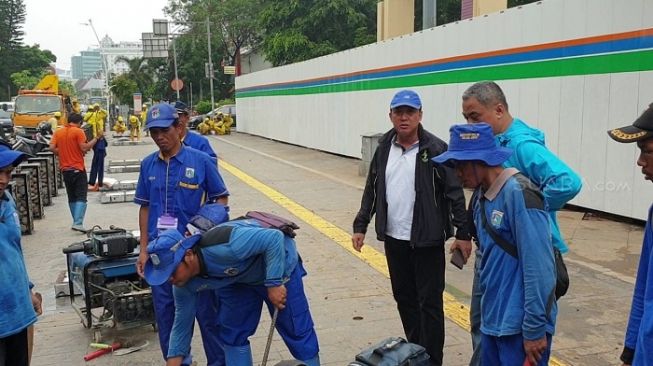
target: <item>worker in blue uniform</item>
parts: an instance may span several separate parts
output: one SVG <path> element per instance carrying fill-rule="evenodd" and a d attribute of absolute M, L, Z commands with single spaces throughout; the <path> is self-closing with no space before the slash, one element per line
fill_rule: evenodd
<path fill-rule="evenodd" d="M 181 131 L 181 140 L 185 145 L 204 152 L 213 158 L 217 160 L 217 155 L 210 145 L 208 138 L 192 131 L 188 130 L 188 123 L 190 119 L 190 112 L 187 105 L 181 101 L 175 101 L 175 108 L 179 116 L 179 120 L 183 128 Z"/>
<path fill-rule="evenodd" d="M 146 127 L 160 150 L 147 156 L 142 162 L 134 202 L 139 205 L 140 253 L 137 263 L 137 271 L 142 276 L 145 262 L 147 258 L 147 242 L 158 237 L 159 233 L 167 229 L 183 230 L 191 217 L 198 212 L 205 196 L 208 202 L 217 201 L 226 205 L 229 194 L 213 160 L 206 154 L 181 144 L 181 128 L 175 108 L 166 102 L 150 107 L 147 114 Z M 197 317 L 203 336 L 204 347 L 209 365 L 224 365 L 224 357 L 222 348 L 217 337 L 217 304 L 208 296 L 209 300 L 200 299 Z M 152 284 L 152 289 L 160 344 L 164 359 L 167 358 L 169 339 L 175 309 L 171 284 L 163 283 L 159 285 Z M 189 352 L 184 364 L 192 363 Z"/>
<path fill-rule="evenodd" d="M 25 366 L 29 365 L 33 330 L 32 326 L 37 320 L 37 316 L 42 313 L 41 296 L 32 291 L 33 285 L 29 280 L 21 246 L 21 231 L 19 219 L 14 199 L 7 189 L 13 169 L 23 160 L 27 158 L 26 154 L 11 150 L 11 147 L 1 143 L 0 148 L 0 253 L 0 310 L 0 366 L 10 365 Z"/>
<path fill-rule="evenodd" d="M 217 289 L 220 295 L 221 305 L 219 317 L 220 323 L 220 339 L 224 346 L 227 366 L 251 366 L 253 362 L 249 339 L 255 332 L 261 315 L 262 303 L 266 303 L 270 313 L 275 307 L 279 310 L 276 328 L 294 357 L 309 366 L 319 365 L 319 347 L 302 281 L 306 273 L 298 254 L 294 240 L 277 229 L 262 228 L 258 221 L 246 219 L 229 221 L 213 228 L 204 234 L 198 234 L 185 238 L 176 230 L 167 230 L 148 244 L 148 258 L 145 268 L 145 275 L 148 282 L 155 284 L 171 281 L 177 310 L 171 335 L 167 365 L 179 365 L 189 350 L 192 334 L 192 322 L 199 291 Z"/>
<path fill-rule="evenodd" d="M 653 205 L 648 212 L 641 253 L 628 324 L 625 337 L 624 348 L 620 357 L 623 365 L 644 366 L 653 366 L 653 223 Z M 616 141 L 623 143 L 629 143 L 636 142 L 640 152 L 637 162 L 645 179 L 653 182 L 653 103 L 631 125 L 608 131 L 609 136 Z"/>
<path fill-rule="evenodd" d="M 481 298 L 481 365 L 525 366 L 547 366 L 558 312 L 555 300 L 556 272 L 550 222 L 543 195 L 539 188 L 515 168 L 503 168 L 502 164 L 512 155 L 513 150 L 496 144 L 491 125 L 484 123 L 453 125 L 448 150 L 432 159 L 436 164 L 453 164 L 464 187 L 478 190 L 472 203 L 474 221 L 482 255 L 479 271 Z M 507 251 L 511 248 L 515 249 L 515 257 Z"/>

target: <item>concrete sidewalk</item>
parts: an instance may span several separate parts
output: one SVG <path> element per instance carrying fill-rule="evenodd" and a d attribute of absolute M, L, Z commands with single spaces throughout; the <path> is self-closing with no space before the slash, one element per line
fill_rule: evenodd
<path fill-rule="evenodd" d="M 222 161 L 220 170 L 231 192 L 230 205 L 234 217 L 253 209 L 267 211 L 294 218 L 299 225 L 297 243 L 309 274 L 304 280 L 321 347 L 322 364 L 341 365 L 353 360 L 356 353 L 388 336 L 403 334 L 388 280 L 383 272 L 382 246 L 368 235 L 369 256 L 356 256 L 346 247 L 351 224 L 359 205 L 365 177 L 358 177 L 358 160 L 340 157 L 252 136 L 237 133 L 227 136 L 209 138 Z M 573 253 L 569 256 L 572 279 L 572 293 L 562 301 L 558 334 L 554 340 L 554 355 L 569 365 L 601 365 L 616 364 L 629 307 L 632 282 L 643 228 L 606 221 L 585 221 L 580 213 L 564 212 L 561 222 L 565 236 L 569 238 Z M 66 268 L 62 248 L 84 237 L 69 230 L 71 220 L 64 190 L 60 190 L 61 195 L 54 198 L 54 205 L 46 208 L 46 218 L 35 222 L 35 234 L 24 237 L 23 244 L 30 277 L 44 297 L 45 312 L 37 324 L 33 365 L 86 364 L 81 357 L 92 350 L 93 332 L 84 328 L 66 298 L 54 299 L 53 285 L 58 272 Z M 158 365 L 163 364 L 155 332 L 150 326 L 123 332 L 103 331 L 105 344 L 117 339 L 137 343 L 147 339 L 151 344 L 146 349 L 124 356 L 105 355 L 91 362 L 97 365 Z M 132 203 L 99 204 L 99 193 L 89 193 L 89 205 L 85 226 L 99 225 L 105 228 L 111 224 L 136 230 L 138 207 Z M 445 365 L 466 365 L 471 353 L 469 335 L 464 328 L 465 309 L 450 309 L 446 327 Z M 452 304 L 467 304 L 471 287 L 471 265 L 460 271 L 447 264 L 447 290 Z M 135 146 L 109 146 L 107 160 L 140 158 L 157 149 L 154 144 Z M 252 339 L 256 363 L 260 363 L 271 318 L 264 313 L 257 333 Z M 279 336 L 275 334 L 269 363 L 291 358 Z M 197 329 L 192 350 L 199 364 L 206 363 Z M 110 178 L 137 179 L 137 173 L 110 174 Z"/>

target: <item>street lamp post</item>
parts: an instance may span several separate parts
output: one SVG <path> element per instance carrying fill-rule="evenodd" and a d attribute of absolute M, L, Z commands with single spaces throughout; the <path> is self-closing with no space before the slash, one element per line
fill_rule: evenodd
<path fill-rule="evenodd" d="M 103 46 L 98 36 L 91 19 L 88 19 L 88 23 L 82 23 L 82 24 L 90 26 L 93 32 L 98 43 L 99 48 L 100 52 L 102 66 L 104 74 L 104 91 L 107 105 L 106 106 L 109 111 L 110 109 L 110 91 L 108 85 L 108 61 L 106 58 L 106 54 L 103 52 L 104 50 Z"/>
<path fill-rule="evenodd" d="M 207 34 L 208 53 L 209 73 L 210 92 L 211 98 L 211 112 L 215 107 L 213 81 L 214 76 L 214 72 L 211 53 L 211 40 L 210 23 L 208 15 L 206 20 Z"/>

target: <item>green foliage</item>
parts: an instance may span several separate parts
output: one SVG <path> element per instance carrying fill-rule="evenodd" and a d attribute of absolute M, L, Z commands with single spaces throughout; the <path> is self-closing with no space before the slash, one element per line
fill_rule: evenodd
<path fill-rule="evenodd" d="M 195 105 L 195 110 L 200 114 L 205 114 L 212 110 L 211 106 L 211 102 L 206 100 L 203 100 L 201 101 Z"/>
<path fill-rule="evenodd" d="M 59 89 L 65 93 L 70 96 L 76 96 L 76 90 L 74 85 L 70 81 L 66 80 L 61 80 L 60 78 L 59 83 Z"/>
<path fill-rule="evenodd" d="M 260 17 L 260 26 L 263 31 L 263 47 L 266 59 L 276 66 L 297 62 L 348 49 L 374 42 L 376 38 L 376 0 L 267 0 L 267 5 Z"/>
<path fill-rule="evenodd" d="M 10 75 L 11 81 L 20 89 L 33 89 L 36 85 L 40 79 L 40 75 L 34 75 L 28 70 L 22 70 L 24 71 L 17 72 Z"/>
<path fill-rule="evenodd" d="M 225 105 L 231 104 L 235 104 L 235 103 L 234 99 L 228 98 L 227 99 L 223 99 L 217 102 L 216 104 L 217 104 L 216 108 Z"/>
<path fill-rule="evenodd" d="M 113 94 L 117 100 L 119 104 L 131 104 L 133 98 L 133 94 L 139 90 L 136 81 L 130 78 L 129 74 L 122 74 L 113 78 L 110 87 Z"/>
<path fill-rule="evenodd" d="M 8 100 L 11 96 L 16 95 L 20 86 L 35 86 L 34 77 L 37 81 L 47 70 L 50 63 L 56 61 L 56 57 L 48 50 L 41 50 L 39 45 L 27 46 L 22 44 L 23 31 L 22 26 L 25 20 L 25 8 L 23 0 L 0 0 L 0 86 L 0 100 Z M 14 79 L 18 81 L 19 85 L 14 84 Z M 18 75 L 12 78 L 13 73 Z"/>

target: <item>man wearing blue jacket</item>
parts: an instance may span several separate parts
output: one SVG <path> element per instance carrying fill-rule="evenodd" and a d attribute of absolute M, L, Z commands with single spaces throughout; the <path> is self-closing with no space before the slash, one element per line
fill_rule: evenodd
<path fill-rule="evenodd" d="M 210 156 L 212 159 L 217 160 L 217 155 L 210 145 L 208 138 L 192 131 L 188 130 L 188 123 L 190 119 L 190 112 L 187 105 L 181 101 L 176 101 L 174 106 L 179 116 L 179 121 L 181 125 L 180 136 L 182 143 L 195 149 L 203 152 Z"/>
<path fill-rule="evenodd" d="M 477 189 L 476 200 L 472 202 L 474 221 L 482 254 L 479 273 L 481 296 L 481 363 L 486 365 L 521 366 L 525 364 L 534 365 L 548 365 L 558 306 L 552 299 L 556 285 L 555 264 L 548 213 L 545 209 L 545 201 L 539 189 L 514 167 L 505 169 L 501 166 L 511 155 L 513 150 L 496 145 L 491 126 L 483 123 L 452 126 L 448 151 L 432 159 L 436 163 L 454 165 L 464 187 Z M 517 256 L 512 256 L 493 236 L 498 235 L 516 248 Z"/>
<path fill-rule="evenodd" d="M 562 237 L 557 220 L 556 214 L 565 204 L 579 193 L 583 183 L 579 176 L 560 159 L 546 147 L 544 135 L 540 130 L 531 127 L 519 119 L 511 116 L 504 93 L 496 83 L 491 81 L 481 81 L 472 85 L 463 93 L 462 100 L 463 117 L 470 123 L 487 122 L 492 128 L 497 144 L 512 149 L 514 153 L 502 164 L 504 168 L 513 167 L 517 169 L 539 188 L 543 195 L 550 219 L 553 244 L 562 253 L 566 253 L 568 248 Z M 480 318 L 479 302 L 480 298 L 477 277 L 478 266 L 481 262 L 481 253 L 477 250 L 470 314 L 472 341 L 474 352 L 469 366 L 479 366 Z M 471 246 L 461 248 L 466 259 L 471 255 Z M 451 250 L 466 242 L 453 243 Z"/>
<path fill-rule="evenodd" d="M 309 366 L 319 366 L 319 347 L 302 281 L 306 273 L 297 252 L 294 240 L 275 229 L 262 228 L 256 220 L 235 220 L 218 225 L 202 235 L 198 234 L 184 239 L 177 230 L 166 230 L 148 245 L 148 259 L 145 266 L 145 277 L 150 284 L 172 283 L 176 309 L 168 352 L 167 365 L 180 365 L 184 356 L 189 353 L 197 296 L 200 291 L 219 290 L 221 305 L 219 314 L 220 338 L 224 346 L 226 364 L 230 366 L 251 366 L 253 362 L 249 339 L 255 332 L 261 315 L 262 303 L 266 303 L 270 313 L 275 306 L 279 310 L 276 327 L 294 357 Z"/>
<path fill-rule="evenodd" d="M 635 286 L 629 320 L 624 343 L 624 349 L 620 358 L 624 365 L 643 366 L 653 366 L 653 229 L 652 225 L 653 205 L 649 210 Z M 653 103 L 648 108 L 632 125 L 608 131 L 609 136 L 617 142 L 626 143 L 636 142 L 641 152 L 637 161 L 646 180 L 653 181 Z"/>
<path fill-rule="evenodd" d="M 40 295 L 32 292 L 33 285 L 29 280 L 23 256 L 21 244 L 21 229 L 14 199 L 6 189 L 11 179 L 11 173 L 18 164 L 28 156 L 23 153 L 15 151 L 3 143 L 0 147 L 0 254 L 0 310 L 0 362 L 0 366 L 29 366 L 30 344 L 31 340 L 30 329 L 42 311 Z"/>

